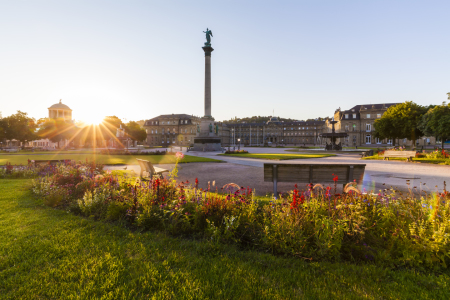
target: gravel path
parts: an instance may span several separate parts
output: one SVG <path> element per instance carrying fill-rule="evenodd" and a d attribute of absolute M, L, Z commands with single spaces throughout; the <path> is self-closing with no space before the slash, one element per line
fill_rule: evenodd
<path fill-rule="evenodd" d="M 410 186 L 429 191 L 435 191 L 437 185 L 440 191 L 444 188 L 444 181 L 450 184 L 450 166 L 416 163 L 409 163 L 401 161 L 361 160 L 359 155 L 349 154 L 340 154 L 333 157 L 287 160 L 279 162 L 283 164 L 309 163 L 320 164 L 350 164 L 354 163 L 367 164 L 362 188 L 377 191 L 392 186 L 405 192 Z M 206 188 L 209 180 L 212 186 L 214 180 L 219 189 L 225 184 L 233 182 L 241 186 L 254 188 L 259 196 L 272 192 L 273 184 L 263 181 L 263 163 L 272 161 L 257 159 L 217 156 L 218 152 L 188 152 L 189 155 L 220 159 L 228 163 L 195 163 L 181 164 L 178 175 L 180 181 L 189 180 L 192 184 L 197 177 L 201 188 Z M 252 153 L 294 153 L 286 152 L 284 148 L 244 148 Z M 293 183 L 278 183 L 278 191 L 283 192 L 293 189 Z M 139 172 L 139 167 L 130 165 L 126 167 Z M 157 165 L 163 168 L 172 169 L 174 165 Z M 124 167 L 111 167 L 107 169 L 119 169 Z"/>

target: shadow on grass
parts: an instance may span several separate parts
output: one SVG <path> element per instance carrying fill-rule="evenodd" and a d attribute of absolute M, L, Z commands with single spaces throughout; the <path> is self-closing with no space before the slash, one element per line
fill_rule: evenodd
<path fill-rule="evenodd" d="M 64 298 L 95 298 L 116 299 L 120 298 L 195 299 L 356 299 L 366 298 L 417 299 L 446 299 L 450 298 L 449 275 L 417 274 L 412 271 L 402 270 L 394 271 L 370 265 L 355 265 L 342 263 L 306 262 L 299 258 L 284 258 L 265 253 L 240 250 L 234 246 L 213 244 L 209 242 L 169 237 L 161 233 L 149 232 L 133 232 L 117 225 L 94 221 L 75 216 L 64 211 L 44 207 L 41 201 L 34 199 L 30 191 L 31 180 L 0 180 L 0 295 L 7 299 Z"/>

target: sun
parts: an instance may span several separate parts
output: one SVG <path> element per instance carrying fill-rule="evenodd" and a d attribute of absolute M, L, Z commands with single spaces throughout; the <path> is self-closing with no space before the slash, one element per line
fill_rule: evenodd
<path fill-rule="evenodd" d="M 80 118 L 81 121 L 87 125 L 98 125 L 103 122 L 104 117 L 100 115 L 90 114 L 89 115 L 85 115 Z"/>

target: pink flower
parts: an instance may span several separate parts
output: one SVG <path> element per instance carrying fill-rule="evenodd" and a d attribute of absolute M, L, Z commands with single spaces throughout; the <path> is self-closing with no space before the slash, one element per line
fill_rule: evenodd
<path fill-rule="evenodd" d="M 176 156 L 177 159 L 183 159 L 184 158 L 184 154 L 180 152 L 177 152 L 175 156 Z"/>

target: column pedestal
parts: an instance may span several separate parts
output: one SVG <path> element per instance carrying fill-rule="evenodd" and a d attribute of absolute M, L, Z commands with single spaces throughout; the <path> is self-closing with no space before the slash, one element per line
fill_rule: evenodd
<path fill-rule="evenodd" d="M 218 131 L 215 123 L 213 117 L 203 117 L 200 122 L 199 127 L 200 132 L 197 132 L 197 136 L 194 139 L 194 151 L 220 151 L 222 150 L 220 137 L 218 135 Z"/>

